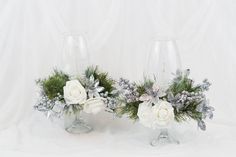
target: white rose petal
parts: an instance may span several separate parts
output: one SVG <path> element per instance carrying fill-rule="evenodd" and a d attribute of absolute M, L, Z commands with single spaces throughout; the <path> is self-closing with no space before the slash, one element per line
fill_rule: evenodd
<path fill-rule="evenodd" d="M 139 122 L 143 125 L 147 127 L 155 129 L 159 127 L 165 127 L 171 123 L 174 119 L 174 110 L 172 106 L 169 102 L 161 100 L 158 101 L 158 102 L 154 104 L 154 106 L 149 102 L 144 102 L 139 105 L 138 112 L 137 114 L 139 118 Z"/>
<path fill-rule="evenodd" d="M 87 98 L 87 96 L 86 92 L 84 88 L 78 80 L 71 80 L 66 82 L 66 87 L 65 85 L 63 89 L 64 91 L 64 98 L 67 104 L 81 104 L 85 102 Z"/>
<path fill-rule="evenodd" d="M 103 100 L 103 98 L 99 97 L 97 98 L 91 98 L 87 100 L 84 104 L 83 111 L 87 113 L 97 114 L 97 113 L 101 111 L 105 108 L 105 104 Z"/>
<path fill-rule="evenodd" d="M 160 100 L 159 99 L 158 103 L 155 104 L 152 108 L 153 112 L 155 116 L 155 120 L 154 122 L 156 125 L 165 126 L 171 123 L 174 119 L 174 110 L 172 106 L 169 102 Z"/>
<path fill-rule="evenodd" d="M 140 104 L 139 105 L 138 112 L 137 114 L 139 118 L 139 122 L 143 125 L 147 127 L 153 127 L 153 123 L 155 119 L 155 116 L 153 112 L 152 111 L 152 107 L 150 103 L 148 102 L 144 102 Z"/>

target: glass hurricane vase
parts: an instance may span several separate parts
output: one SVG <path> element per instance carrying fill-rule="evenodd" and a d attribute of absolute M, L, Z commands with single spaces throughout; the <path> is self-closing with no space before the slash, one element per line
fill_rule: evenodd
<path fill-rule="evenodd" d="M 81 111 L 79 106 L 73 105 L 68 105 L 70 106 L 65 107 L 64 114 L 64 127 L 67 132 L 74 134 L 78 134 L 87 133 L 91 131 L 92 131 L 92 127 L 91 127 L 87 124 L 86 123 L 83 119 L 81 115 Z"/>
<path fill-rule="evenodd" d="M 169 82 L 172 78 L 173 75 L 178 69 L 181 70 L 181 63 L 180 56 L 178 50 L 177 45 L 175 40 L 163 39 L 161 40 L 154 40 L 151 45 L 151 49 L 150 49 L 145 68 L 145 70 L 144 74 L 150 78 L 152 78 L 154 75 L 157 80 L 158 84 L 163 88 L 165 88 L 168 86 Z"/>
<path fill-rule="evenodd" d="M 62 60 L 61 62 L 62 70 L 66 72 L 74 75 L 81 74 L 86 68 L 89 64 L 89 57 L 88 46 L 87 41 L 84 35 L 80 34 L 80 35 L 69 34 L 65 34 L 64 36 L 63 45 Z"/>

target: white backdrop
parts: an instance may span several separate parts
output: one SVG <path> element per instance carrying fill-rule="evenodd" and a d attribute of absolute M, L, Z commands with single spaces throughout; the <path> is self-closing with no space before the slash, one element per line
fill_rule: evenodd
<path fill-rule="evenodd" d="M 0 153 L 12 155 L 23 155 L 36 156 L 40 153 L 51 156 L 53 155 L 62 156 L 67 154 L 72 155 L 79 155 L 79 151 L 84 155 L 111 155 L 117 151 L 116 155 L 159 155 L 185 155 L 185 148 L 190 153 L 196 150 L 202 150 L 193 155 L 210 155 L 213 151 L 220 156 L 223 151 L 233 156 L 236 137 L 234 131 L 236 131 L 236 107 L 234 98 L 236 86 L 236 1 L 230 0 L 129 0 L 4 0 L 0 0 L 0 137 Z M 149 44 L 158 36 L 165 36 L 176 40 L 179 48 L 183 66 L 192 70 L 192 77 L 199 81 L 207 77 L 213 84 L 209 94 L 212 106 L 216 108 L 214 120 L 208 122 L 208 131 L 203 133 L 196 130 L 195 125 L 189 124 L 179 129 L 179 137 L 182 137 L 183 144 L 179 147 L 169 146 L 173 151 L 169 152 L 168 147 L 161 149 L 150 148 L 147 143 L 147 136 L 152 133 L 138 124 L 133 125 L 128 119 L 112 120 L 112 116 L 105 114 L 98 115 L 97 121 L 91 120 L 97 131 L 87 135 L 75 136 L 69 135 L 50 123 L 40 114 L 33 111 L 32 107 L 35 101 L 35 84 L 34 80 L 50 73 L 53 67 L 60 66 L 62 53 L 63 37 L 64 33 L 84 34 L 88 41 L 92 64 L 97 64 L 116 78 L 122 76 L 137 81 L 142 79 L 144 67 L 143 59 L 147 56 Z"/>

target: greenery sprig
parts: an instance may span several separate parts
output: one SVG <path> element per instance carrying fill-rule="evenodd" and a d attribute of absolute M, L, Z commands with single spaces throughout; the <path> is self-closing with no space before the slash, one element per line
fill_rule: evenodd
<path fill-rule="evenodd" d="M 201 88 L 202 87 L 198 85 L 196 86 L 195 87 L 194 82 L 193 80 L 188 78 L 188 74 L 180 74 L 182 75 L 178 75 L 171 84 L 168 90 L 167 89 L 167 93 L 173 93 L 173 96 L 177 96 L 179 94 L 183 92 L 194 93 L 203 92 Z M 178 122 L 186 121 L 188 119 L 192 119 L 197 120 L 197 121 L 202 119 L 202 113 L 197 110 L 198 105 L 202 103 L 203 100 L 194 100 L 196 101 L 191 101 L 188 105 L 186 104 L 180 109 L 174 106 L 175 120 Z"/>
<path fill-rule="evenodd" d="M 107 72 L 102 72 L 98 70 L 98 66 L 92 66 L 88 67 L 85 71 L 84 74 L 86 78 L 90 78 L 92 75 L 94 78 L 94 79 L 99 81 L 99 85 L 103 87 L 104 87 L 104 91 L 108 91 L 106 92 L 111 93 L 114 89 L 114 87 L 115 81 L 109 77 Z"/>
<path fill-rule="evenodd" d="M 66 84 L 67 81 L 69 81 L 69 75 L 63 72 L 58 70 L 54 70 L 52 75 L 51 75 L 47 78 L 43 79 L 39 79 L 35 82 L 38 84 L 42 87 L 42 90 L 47 97 L 52 100 L 53 99 L 57 97 L 59 96 L 57 95 L 63 95 L 63 88 Z"/>
<path fill-rule="evenodd" d="M 214 108 L 210 106 L 209 106 L 208 102 L 204 93 L 206 91 L 208 91 L 210 84 L 207 79 L 203 80 L 202 84 L 195 85 L 193 80 L 189 78 L 189 74 L 190 72 L 191 71 L 187 70 L 183 72 L 177 71 L 175 79 L 172 82 L 167 91 L 168 95 L 167 100 L 171 102 L 172 103 L 174 108 L 175 120 L 178 122 L 182 122 L 187 120 L 190 119 L 196 120 L 198 122 L 198 126 L 203 130 L 207 129 L 205 124 L 204 119 L 208 117 L 211 119 L 213 118 L 213 114 Z"/>
<path fill-rule="evenodd" d="M 116 112 L 119 117 L 120 117 L 125 114 L 126 115 L 131 119 L 136 121 L 137 119 L 138 121 L 138 114 L 137 116 L 139 105 L 139 104 L 143 102 L 139 100 L 139 97 L 147 92 L 147 89 L 151 88 L 155 82 L 151 80 L 146 78 L 144 82 L 139 84 L 135 83 L 130 83 L 128 80 L 122 79 L 119 81 L 120 88 L 121 86 L 121 91 L 125 92 L 123 93 L 128 93 L 128 95 L 123 95 L 121 99 L 120 100 L 122 103 L 122 105 L 117 108 L 115 112 Z M 122 96 L 122 93 L 121 94 Z"/>
<path fill-rule="evenodd" d="M 122 96 L 122 105 L 117 108 L 116 112 L 118 116 L 127 115 L 131 119 L 135 120 L 139 119 L 138 115 L 139 105 L 144 101 L 139 101 L 143 94 L 153 99 L 150 103 L 153 101 L 163 100 L 168 102 L 173 105 L 174 111 L 174 117 L 177 122 L 182 122 L 191 119 L 198 121 L 198 126 L 203 130 L 205 130 L 205 123 L 203 120 L 207 117 L 212 118 L 214 109 L 213 107 L 209 106 L 204 93 L 206 91 L 209 89 L 210 83 L 205 79 L 202 84 L 195 85 L 193 80 L 189 78 L 189 70 L 187 70 L 182 72 L 178 70 L 175 77 L 170 83 L 168 90 L 164 91 L 165 95 L 159 93 L 161 89 L 155 89 L 154 85 L 156 80 L 144 79 L 144 83 L 139 84 L 135 83 L 131 83 L 127 80 L 121 79 L 119 83 L 121 90 L 120 88 L 121 93 L 127 93 Z"/>

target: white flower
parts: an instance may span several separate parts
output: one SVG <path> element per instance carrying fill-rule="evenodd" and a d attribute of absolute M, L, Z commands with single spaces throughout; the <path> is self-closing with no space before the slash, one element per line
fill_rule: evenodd
<path fill-rule="evenodd" d="M 84 104 L 83 109 L 84 112 L 89 113 L 96 114 L 105 108 L 105 104 L 103 98 L 99 97 L 95 98 L 91 98 L 87 100 Z"/>
<path fill-rule="evenodd" d="M 152 106 L 151 103 L 147 102 L 142 102 L 144 103 L 139 104 L 138 112 L 137 114 L 139 118 L 139 122 L 143 125 L 147 127 L 151 127 L 152 129 L 153 125 L 153 124 L 155 120 L 155 116 L 152 110 Z"/>
<path fill-rule="evenodd" d="M 152 108 L 152 110 L 155 116 L 155 119 L 154 124 L 157 125 L 162 126 L 166 126 L 171 123 L 174 119 L 174 110 L 172 106 L 169 102 L 161 100 L 159 100 Z"/>
<path fill-rule="evenodd" d="M 78 80 L 71 80 L 66 82 L 66 87 L 65 85 L 63 89 L 64 91 L 64 98 L 67 104 L 82 104 L 86 101 L 87 97 L 87 95 L 85 89 Z"/>
<path fill-rule="evenodd" d="M 174 112 L 173 108 L 170 103 L 169 103 L 166 101 L 160 100 L 152 106 L 152 103 L 148 102 L 147 101 L 140 104 L 138 109 L 138 113 L 137 114 L 139 118 L 139 122 L 143 125 L 147 127 L 155 129 L 161 126 L 164 127 L 171 123 L 174 119 Z"/>

